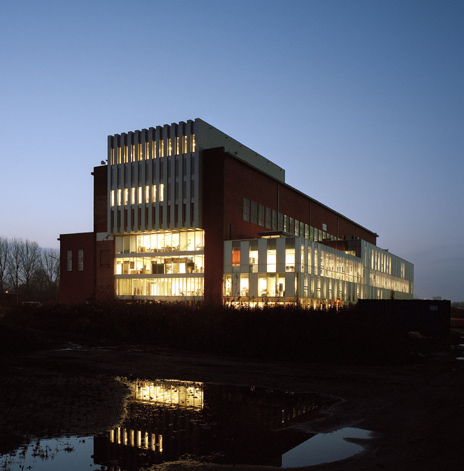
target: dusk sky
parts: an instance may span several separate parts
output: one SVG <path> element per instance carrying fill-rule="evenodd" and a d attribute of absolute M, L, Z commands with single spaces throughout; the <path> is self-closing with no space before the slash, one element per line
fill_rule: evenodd
<path fill-rule="evenodd" d="M 1 184 L 0 236 L 35 240 L 41 247 L 59 248 L 59 234 L 93 231 L 93 168 L 107 158 L 107 135 L 201 118 L 285 169 L 287 183 L 380 235 L 378 245 L 415 264 L 415 298 L 439 297 L 464 302 L 464 19 L 464 1 L 437 0 L 334 1 L 330 0 L 129 1 L 89 0 L 70 1 L 0 0 L 1 89 L 0 100 Z"/>

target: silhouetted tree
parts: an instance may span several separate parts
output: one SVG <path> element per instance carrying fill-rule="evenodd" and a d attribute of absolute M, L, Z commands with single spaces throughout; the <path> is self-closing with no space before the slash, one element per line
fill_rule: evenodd
<path fill-rule="evenodd" d="M 0 292 L 3 292 L 6 288 L 6 284 L 8 272 L 9 245 L 8 239 L 0 236 Z"/>

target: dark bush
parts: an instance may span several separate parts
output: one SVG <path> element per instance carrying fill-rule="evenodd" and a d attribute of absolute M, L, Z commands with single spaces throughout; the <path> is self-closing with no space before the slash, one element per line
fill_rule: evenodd
<path fill-rule="evenodd" d="M 303 309 L 299 307 L 266 307 L 259 309 L 216 307 L 198 305 L 190 306 L 179 303 L 129 303 L 116 301 L 109 303 L 95 303 L 76 305 L 55 304 L 41 307 L 24 305 L 11 310 L 4 316 L 1 327 L 9 330 L 5 337 L 18 335 L 18 328 L 31 332 L 38 331 L 66 340 L 95 342 L 100 341 L 139 344 L 154 348 L 239 357 L 324 362 L 376 364 L 404 362 L 415 352 L 408 336 L 392 332 L 380 316 L 371 316 L 359 311 L 355 308 L 323 311 Z"/>

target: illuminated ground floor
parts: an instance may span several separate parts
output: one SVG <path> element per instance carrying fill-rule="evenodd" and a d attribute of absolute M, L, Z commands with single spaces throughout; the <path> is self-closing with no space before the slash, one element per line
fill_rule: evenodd
<path fill-rule="evenodd" d="M 338 306 L 354 303 L 359 299 L 413 299 L 413 265 L 387 251 L 361 240 L 352 241 L 341 251 L 342 241 L 337 248 L 303 238 L 281 233 L 275 236 L 246 240 L 231 240 L 223 242 L 223 259 L 215 260 L 222 272 L 222 299 L 224 304 L 252 306 L 298 304 L 312 308 Z M 157 301 L 204 301 L 205 290 L 205 270 L 205 233 L 201 230 L 169 231 L 145 234 L 115 236 L 115 293 L 118 298 Z"/>

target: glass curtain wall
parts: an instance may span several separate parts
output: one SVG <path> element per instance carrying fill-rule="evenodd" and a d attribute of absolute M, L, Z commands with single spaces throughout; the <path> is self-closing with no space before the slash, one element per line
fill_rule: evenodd
<path fill-rule="evenodd" d="M 169 231 L 131 235 L 116 236 L 115 241 L 116 248 L 115 271 L 116 295 L 121 298 L 135 297 L 154 300 L 197 299 L 203 299 L 204 289 L 204 230 L 189 230 L 187 231 Z"/>

